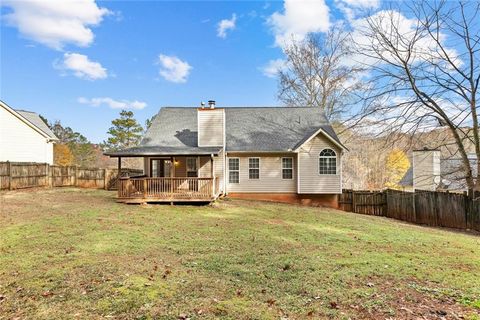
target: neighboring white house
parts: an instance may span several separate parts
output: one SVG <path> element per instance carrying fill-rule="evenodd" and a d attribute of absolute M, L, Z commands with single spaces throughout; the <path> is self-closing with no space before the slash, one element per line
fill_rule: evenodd
<path fill-rule="evenodd" d="M 20 110 L 14 110 L 1 100 L 0 102 L 0 161 L 21 162 L 32 162 L 53 164 L 53 145 L 58 139 L 43 121 L 37 113 Z"/>
<path fill-rule="evenodd" d="M 432 191 L 445 190 L 455 192 L 461 192 L 468 191 L 468 187 L 466 181 L 466 174 L 462 159 L 458 157 L 442 157 L 441 151 L 438 149 L 423 148 L 418 150 L 413 150 L 412 161 L 411 167 L 407 171 L 399 183 L 405 190 L 423 190 Z M 478 161 L 475 154 L 467 154 L 471 166 L 473 177 L 477 177 L 478 167 Z"/>

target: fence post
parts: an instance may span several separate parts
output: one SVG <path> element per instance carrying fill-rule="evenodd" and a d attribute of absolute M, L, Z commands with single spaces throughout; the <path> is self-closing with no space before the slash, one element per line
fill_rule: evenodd
<path fill-rule="evenodd" d="M 412 201 L 413 217 L 413 222 L 416 223 L 417 223 L 416 206 L 416 194 L 417 190 L 415 188 L 412 195 Z"/>
<path fill-rule="evenodd" d="M 356 191 L 352 190 L 352 212 L 356 213 L 356 205 L 355 192 Z"/>
<path fill-rule="evenodd" d="M 74 167 L 74 186 L 77 187 L 78 187 L 78 167 L 76 164 Z"/>
<path fill-rule="evenodd" d="M 464 200 L 465 220 L 465 228 L 467 229 L 471 229 L 471 224 L 470 219 L 471 215 L 470 212 L 470 200 L 467 192 L 465 190 L 463 193 Z"/>
<path fill-rule="evenodd" d="M 434 219 L 434 226 L 441 226 L 439 214 L 438 199 L 438 192 L 433 192 L 433 201 Z"/>
<path fill-rule="evenodd" d="M 104 188 L 102 189 L 106 190 L 108 189 L 107 184 L 107 169 L 105 169 L 107 168 L 103 169 L 104 181 Z"/>
<path fill-rule="evenodd" d="M 50 187 L 49 184 L 49 164 L 47 163 L 45 163 L 45 187 Z"/>
<path fill-rule="evenodd" d="M 49 173 L 47 178 L 49 187 L 54 187 L 53 182 L 53 176 L 55 169 L 54 171 L 54 166 L 50 165 L 49 166 Z"/>
<path fill-rule="evenodd" d="M 12 177 L 11 166 L 11 162 L 7 161 L 8 175 L 8 181 L 9 181 L 8 185 L 9 190 L 12 190 L 13 186 L 12 188 Z"/>
<path fill-rule="evenodd" d="M 383 204 L 383 209 L 382 216 L 387 216 L 388 208 L 388 203 L 387 198 L 388 196 L 387 189 L 385 190 L 383 190 L 382 194 L 384 195 L 382 195 L 384 206 Z"/>

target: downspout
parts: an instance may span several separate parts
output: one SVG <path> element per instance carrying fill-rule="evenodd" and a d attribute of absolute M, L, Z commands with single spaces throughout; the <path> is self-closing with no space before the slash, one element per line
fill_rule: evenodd
<path fill-rule="evenodd" d="M 228 193 L 227 189 L 226 169 L 227 164 L 226 161 L 227 157 L 226 148 L 226 113 L 224 108 L 223 111 L 223 191 L 224 195 L 227 195 Z"/>

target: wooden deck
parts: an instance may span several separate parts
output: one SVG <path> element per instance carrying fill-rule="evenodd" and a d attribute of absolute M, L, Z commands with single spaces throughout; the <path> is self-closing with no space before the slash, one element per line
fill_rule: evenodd
<path fill-rule="evenodd" d="M 163 178 L 137 177 L 133 178 L 121 178 L 118 182 L 118 201 L 126 203 L 168 202 L 210 202 L 214 200 L 219 196 L 218 179 L 214 178 L 173 177 Z"/>

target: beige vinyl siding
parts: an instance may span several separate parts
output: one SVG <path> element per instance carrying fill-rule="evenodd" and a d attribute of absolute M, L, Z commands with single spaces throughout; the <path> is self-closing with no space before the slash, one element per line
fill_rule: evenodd
<path fill-rule="evenodd" d="M 48 142 L 47 138 L 26 123 L 15 115 L 2 106 L 0 106 L 0 161 L 25 162 L 33 162 L 53 164 L 53 142 Z"/>
<path fill-rule="evenodd" d="M 200 167 L 199 165 L 199 177 L 208 178 L 209 178 L 212 176 L 211 165 L 211 157 L 209 156 L 203 156 L 199 158 Z"/>
<path fill-rule="evenodd" d="M 208 109 L 203 110 L 199 109 L 197 114 L 198 118 L 198 147 L 207 146 L 223 146 L 224 142 L 224 120 L 225 118 L 224 109 L 216 109 L 212 110 Z"/>
<path fill-rule="evenodd" d="M 321 133 L 320 133 L 307 143 L 300 149 L 298 154 L 299 176 L 299 189 L 298 193 L 309 194 L 338 194 L 342 192 L 341 179 L 341 150 L 326 137 Z M 337 163 L 337 174 L 333 175 L 319 175 L 319 154 L 324 148 L 329 148 L 335 151 L 337 156 L 336 165 Z"/>
<path fill-rule="evenodd" d="M 150 159 L 150 157 L 144 157 L 144 167 L 143 171 L 145 175 L 150 176 L 151 176 Z"/>
<path fill-rule="evenodd" d="M 284 154 L 271 154 L 267 155 L 261 154 L 241 154 L 229 153 L 227 159 L 227 169 L 226 173 L 227 181 L 227 192 L 234 192 L 257 193 L 296 193 L 296 155 L 288 153 Z M 228 158 L 240 158 L 240 164 L 239 183 L 229 183 L 228 178 Z M 293 158 L 293 179 L 282 179 L 282 157 L 288 157 Z M 260 179 L 249 179 L 249 158 L 260 158 Z"/>

